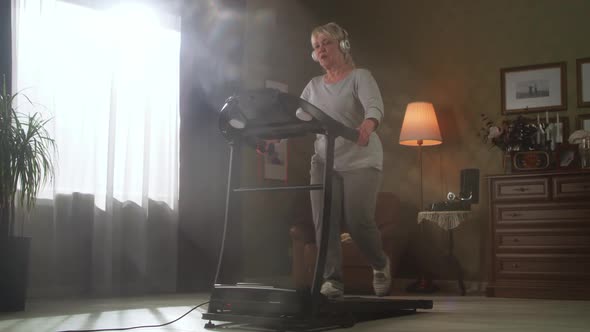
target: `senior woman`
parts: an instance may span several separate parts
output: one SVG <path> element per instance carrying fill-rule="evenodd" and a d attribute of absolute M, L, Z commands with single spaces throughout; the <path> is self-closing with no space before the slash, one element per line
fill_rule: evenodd
<path fill-rule="evenodd" d="M 323 284 L 320 292 L 330 298 L 342 297 L 344 290 L 342 279 L 340 232 L 340 218 L 343 220 L 353 240 L 373 269 L 373 287 L 376 295 L 381 296 L 388 294 L 391 282 L 390 265 L 389 259 L 383 251 L 379 232 L 374 221 L 377 194 L 380 189 L 383 154 L 381 141 L 375 131 L 382 121 L 384 114 L 383 102 L 377 83 L 369 71 L 355 66 L 351 53 L 351 47 L 347 32 L 335 23 L 328 23 L 314 29 L 311 34 L 312 57 L 323 69 L 325 73 L 312 79 L 303 90 L 301 97 L 348 127 L 357 128 L 360 136 L 356 142 L 349 141 L 341 137 L 337 138 L 335 144 L 334 170 L 337 174 L 333 181 L 333 218 L 331 222 Z M 314 145 L 315 153 L 311 159 L 311 184 L 323 184 L 323 172 L 325 160 L 326 140 L 325 135 L 317 135 Z M 319 243 L 321 226 L 322 196 L 321 191 L 312 191 L 310 195 L 317 240 Z"/>

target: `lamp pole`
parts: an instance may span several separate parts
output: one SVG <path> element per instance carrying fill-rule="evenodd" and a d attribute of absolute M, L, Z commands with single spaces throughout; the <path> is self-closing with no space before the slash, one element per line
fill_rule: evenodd
<path fill-rule="evenodd" d="M 417 140 L 419 155 L 419 160 L 418 160 L 420 167 L 419 166 L 420 172 L 420 197 L 418 210 L 421 211 L 423 208 L 423 174 L 422 153 L 422 149 L 423 141 L 424 140 L 421 139 Z"/>
<path fill-rule="evenodd" d="M 432 283 L 432 280 L 427 275 L 424 269 L 424 262 L 418 262 L 420 271 L 420 275 L 418 279 L 413 283 L 408 286 L 406 290 L 410 292 L 431 293 L 437 291 L 438 287 Z M 418 211 L 422 211 L 424 209 L 423 190 L 423 172 L 422 153 L 423 139 L 417 140 L 419 158 L 420 180 L 420 195 Z M 419 239 L 420 247 L 423 249 L 425 248 L 424 233 L 423 229 L 424 227 L 423 223 L 420 223 L 420 241 Z M 422 249 L 422 257 L 426 253 Z"/>
<path fill-rule="evenodd" d="M 442 138 L 432 103 L 426 102 L 413 102 L 408 104 L 405 113 L 400 134 L 399 142 L 401 145 L 414 146 L 418 146 L 420 178 L 419 181 L 419 191 L 420 195 L 418 211 L 424 210 L 423 187 L 423 172 L 422 151 L 423 145 L 437 145 L 442 143 Z M 433 285 L 430 279 L 425 272 L 424 258 L 418 261 L 418 266 L 421 271 L 418 280 L 407 287 L 407 291 L 428 292 L 436 291 L 437 287 Z M 419 241 L 421 249 L 425 249 L 423 229 L 424 225 L 419 221 L 420 225 L 419 233 Z M 421 256 L 425 256 L 425 250 L 422 250 Z"/>

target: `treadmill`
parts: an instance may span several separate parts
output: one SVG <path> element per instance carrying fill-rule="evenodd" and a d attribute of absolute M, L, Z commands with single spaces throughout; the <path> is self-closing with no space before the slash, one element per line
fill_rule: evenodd
<path fill-rule="evenodd" d="M 339 137 L 353 141 L 357 141 L 358 135 L 356 130 L 345 126 L 303 99 L 274 89 L 265 88 L 245 91 L 228 98 L 220 112 L 219 121 L 220 130 L 230 146 L 230 160 L 223 237 L 214 284 L 207 312 L 202 314 L 202 318 L 209 321 L 204 328 L 217 327 L 212 321 L 276 328 L 280 330 L 291 329 L 311 329 L 331 327 L 351 327 L 358 321 L 396 316 L 406 313 L 412 313 L 419 309 L 430 309 L 434 306 L 431 300 L 414 300 L 371 297 L 347 296 L 336 299 L 329 299 L 320 293 L 323 277 L 331 215 L 332 185 L 335 139 Z M 274 191 L 300 190 L 324 190 L 321 235 L 311 289 L 288 289 L 249 283 L 225 283 L 219 279 L 225 251 L 226 238 L 229 226 L 239 220 L 239 196 L 249 192 Z M 327 138 L 327 146 L 323 184 L 294 186 L 252 187 L 239 187 L 240 163 L 242 145 L 254 147 L 262 140 L 281 139 L 311 134 L 324 134 Z"/>

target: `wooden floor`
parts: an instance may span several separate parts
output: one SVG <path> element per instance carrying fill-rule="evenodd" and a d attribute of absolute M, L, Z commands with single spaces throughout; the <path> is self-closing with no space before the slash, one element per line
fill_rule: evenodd
<path fill-rule="evenodd" d="M 444 296 L 438 294 L 419 296 L 403 296 L 395 298 L 424 299 L 431 299 L 435 302 L 433 310 L 425 310 L 416 314 L 359 323 L 345 331 L 394 331 L 398 332 L 409 331 L 455 332 L 468 331 L 516 331 L 520 332 L 533 331 L 537 332 L 590 331 L 590 301 L 567 301 L 489 298 L 478 296 Z M 36 332 L 87 329 L 117 328 L 166 323 L 179 317 L 195 306 L 208 300 L 207 294 L 183 294 L 181 295 L 151 296 L 132 298 L 102 299 L 52 300 L 29 300 L 26 311 L 17 313 L 0 313 L 0 331 L 32 331 Z M 173 324 L 163 327 L 139 329 L 133 331 L 205 331 L 199 310 L 206 310 L 203 306 Z M 240 326 L 222 327 L 215 330 L 236 331 L 252 331 L 251 328 Z"/>

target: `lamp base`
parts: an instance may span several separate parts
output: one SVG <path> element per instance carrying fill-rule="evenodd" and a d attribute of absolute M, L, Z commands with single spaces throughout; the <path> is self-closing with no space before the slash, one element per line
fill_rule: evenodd
<path fill-rule="evenodd" d="M 406 290 L 407 292 L 418 293 L 433 293 L 439 290 L 439 287 L 432 282 L 432 280 L 427 278 L 423 276 L 420 277 L 420 278 L 411 284 L 407 286 Z"/>

